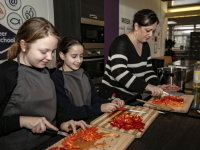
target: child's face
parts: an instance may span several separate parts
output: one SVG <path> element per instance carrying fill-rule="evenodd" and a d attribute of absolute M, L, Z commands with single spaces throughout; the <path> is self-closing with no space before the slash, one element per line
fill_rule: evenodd
<path fill-rule="evenodd" d="M 65 55 L 61 52 L 60 51 L 60 56 L 63 61 L 64 61 L 64 65 L 63 66 L 65 71 L 71 71 L 78 70 L 80 67 L 83 61 L 83 56 L 84 50 L 82 45 L 75 45 L 71 47 L 70 48 L 66 54 Z"/>
<path fill-rule="evenodd" d="M 37 68 L 45 68 L 45 67 L 48 63 L 54 56 L 56 49 L 57 49 L 58 39 L 57 40 L 54 36 L 48 35 L 50 36 L 40 39 L 36 40 L 35 42 L 31 44 L 29 49 L 25 55 L 24 60 L 25 64 L 29 66 L 33 66 Z"/>

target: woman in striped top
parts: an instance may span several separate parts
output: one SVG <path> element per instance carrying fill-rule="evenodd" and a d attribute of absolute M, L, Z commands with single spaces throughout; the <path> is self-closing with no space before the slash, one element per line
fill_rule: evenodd
<path fill-rule="evenodd" d="M 116 93 L 117 97 L 125 100 L 136 93 L 141 93 L 145 90 L 152 92 L 152 96 L 158 96 L 162 94 L 163 90 L 174 91 L 178 91 L 180 88 L 176 86 L 166 85 L 160 85 L 160 83 L 152 68 L 151 58 L 150 53 L 150 49 L 147 40 L 152 36 L 153 32 L 155 32 L 157 25 L 159 21 L 155 13 L 152 10 L 144 9 L 139 11 L 134 15 L 133 26 L 133 30 L 127 34 L 124 34 L 116 38 L 112 43 L 110 47 L 108 59 L 106 66 L 106 70 L 104 73 L 104 75 L 100 89 L 100 96 L 104 98 L 108 98 L 112 93 Z"/>

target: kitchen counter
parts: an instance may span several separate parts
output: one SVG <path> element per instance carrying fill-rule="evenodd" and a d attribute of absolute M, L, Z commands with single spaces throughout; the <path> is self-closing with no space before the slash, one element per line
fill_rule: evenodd
<path fill-rule="evenodd" d="M 131 150 L 135 149 L 140 150 L 191 150 L 198 150 L 200 147 L 199 137 L 200 131 L 200 125 L 199 127 L 200 121 L 200 114 L 196 113 L 196 109 L 200 109 L 200 90 L 193 90 L 189 85 L 186 89 L 186 90 L 189 94 L 193 94 L 195 97 L 190 109 L 188 113 L 184 114 L 179 113 L 175 113 L 159 114 L 158 116 L 153 122 L 141 138 L 137 139 L 134 140 L 127 149 L 127 150 Z M 43 150 L 63 138 L 62 136 L 57 135 L 51 140 L 35 148 L 34 150 Z M 89 123 L 98 116 L 98 115 L 92 117 L 85 121 Z M 192 83 L 191 81 L 190 84 Z"/>

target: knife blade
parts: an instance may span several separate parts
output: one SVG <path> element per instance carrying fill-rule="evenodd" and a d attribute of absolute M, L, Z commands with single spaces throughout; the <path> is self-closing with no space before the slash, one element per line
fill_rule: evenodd
<path fill-rule="evenodd" d="M 126 111 L 135 112 L 141 113 L 145 113 L 147 112 L 141 111 L 134 110 L 128 109 L 126 109 Z"/>
<path fill-rule="evenodd" d="M 122 108 L 117 108 L 117 110 L 124 111 L 136 112 L 141 113 L 147 113 L 143 111 L 132 110 L 127 108 L 120 107 Z"/>
<path fill-rule="evenodd" d="M 177 97 L 178 96 L 179 97 L 185 94 L 185 93 L 180 92 L 176 92 L 166 91 L 168 92 L 163 91 L 163 94 L 167 95 L 171 94 L 170 95 Z"/>
<path fill-rule="evenodd" d="M 63 131 L 57 131 L 50 128 L 47 128 L 45 132 L 50 133 L 56 134 L 64 136 L 68 136 L 68 133 Z"/>

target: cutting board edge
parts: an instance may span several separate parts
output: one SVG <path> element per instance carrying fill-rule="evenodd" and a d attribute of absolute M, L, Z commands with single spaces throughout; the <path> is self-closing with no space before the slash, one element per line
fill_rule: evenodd
<path fill-rule="evenodd" d="M 136 138 L 141 138 L 146 131 L 150 126 L 155 119 L 156 119 L 159 114 L 159 113 L 160 112 L 156 111 L 158 113 L 154 113 L 154 115 L 150 118 L 153 118 L 153 120 L 151 120 L 150 124 L 149 122 L 146 128 L 144 129 L 146 130 L 142 130 L 144 131 L 140 134 L 136 134 L 135 137 Z"/>

